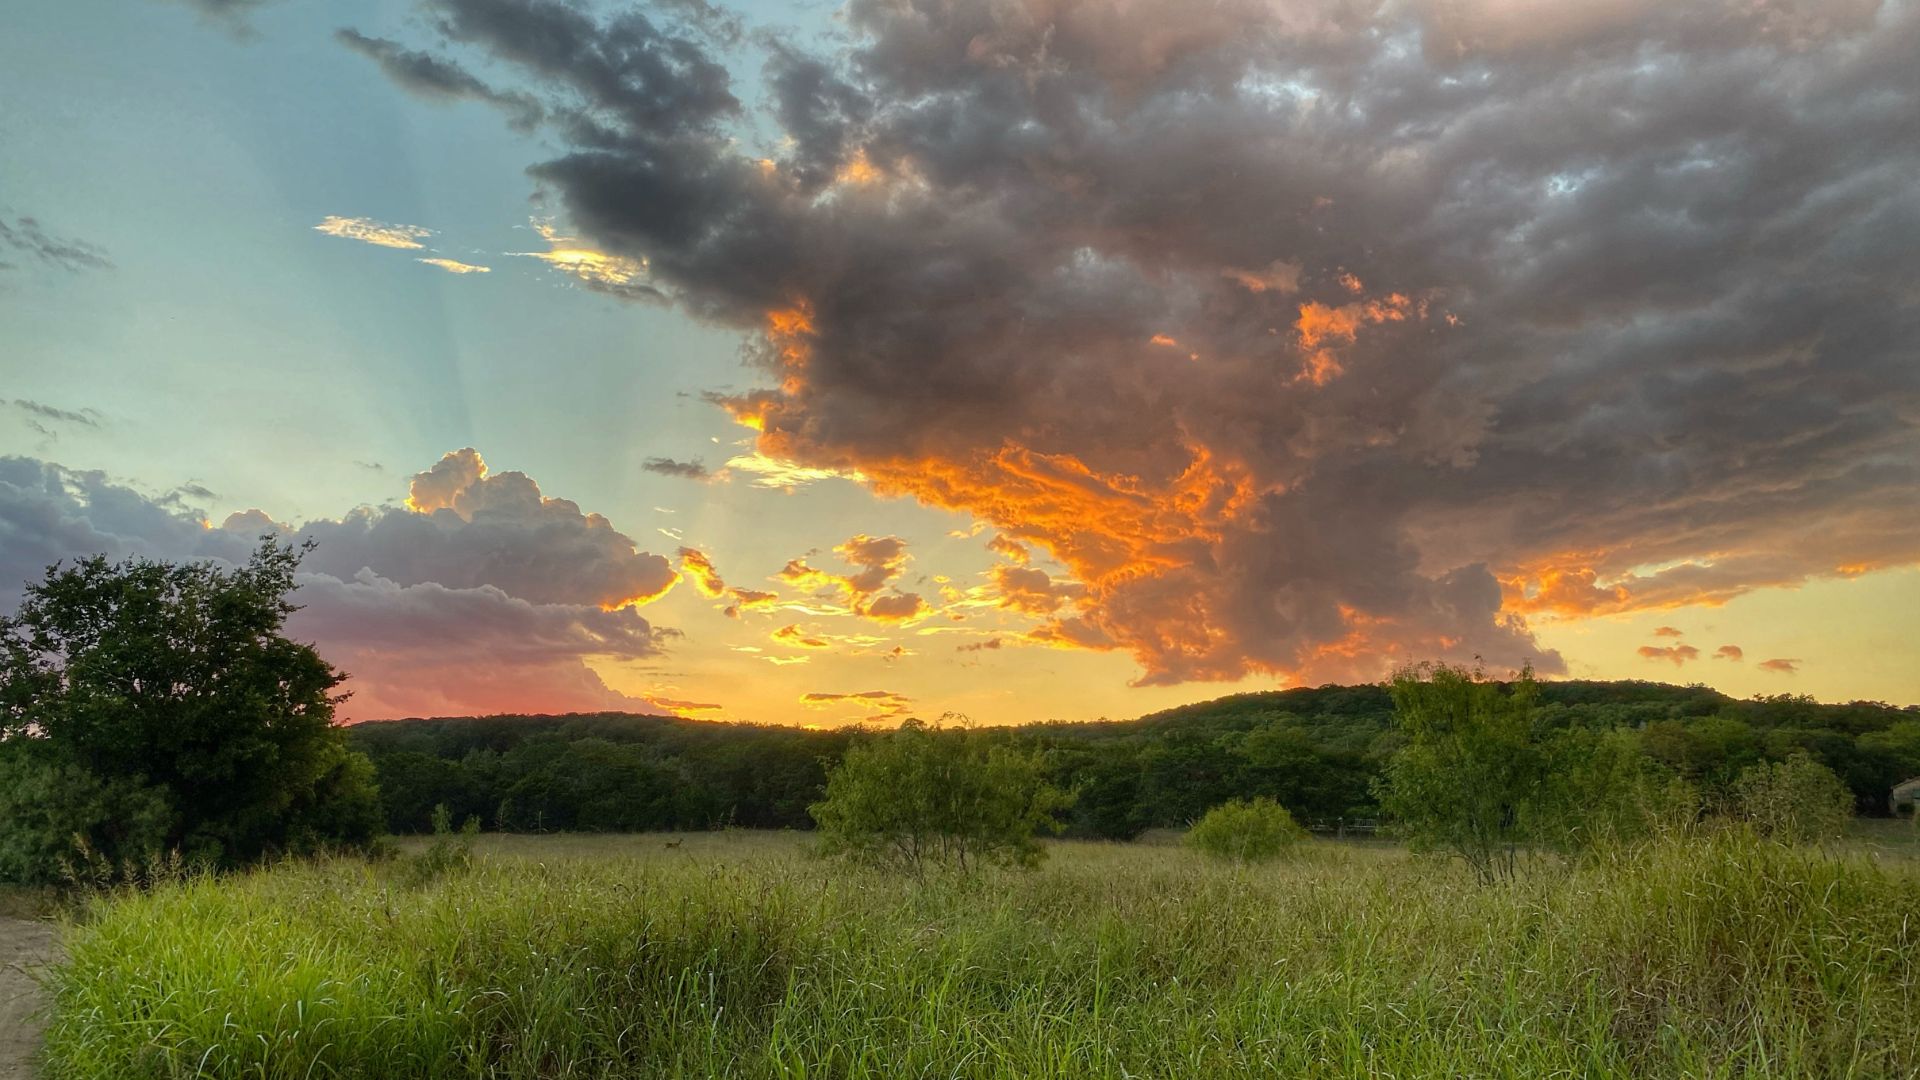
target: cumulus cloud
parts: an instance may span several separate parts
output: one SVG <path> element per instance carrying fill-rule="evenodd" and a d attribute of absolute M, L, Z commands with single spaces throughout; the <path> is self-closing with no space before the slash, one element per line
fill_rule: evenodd
<path fill-rule="evenodd" d="M 339 518 L 288 526 L 257 510 L 233 514 L 217 527 L 185 503 L 196 487 L 151 497 L 103 474 L 20 457 L 0 458 L 0 600 L 10 607 L 23 585 L 56 561 L 91 555 L 244 562 L 263 533 L 316 540 L 299 576 L 290 633 L 318 644 L 324 656 L 351 674 L 348 719 L 482 712 L 645 708 L 648 701 L 612 690 L 588 667 L 587 660 L 640 661 L 660 655 L 669 632 L 654 627 L 634 610 L 637 602 L 665 591 L 677 577 L 664 559 L 641 551 L 597 514 L 584 514 L 570 501 L 543 497 L 534 481 L 520 473 L 490 473 L 478 452 L 458 450 L 412 480 L 412 507 L 362 508 Z"/>
<path fill-rule="evenodd" d="M 1671 637 L 1676 638 L 1684 636 L 1684 632 L 1672 626 L 1662 626 L 1657 628 L 1653 632 L 1653 636 L 1658 637 Z"/>
<path fill-rule="evenodd" d="M 85 241 L 48 234 L 35 217 L 21 216 L 10 222 L 0 217 L 0 257 L 10 252 L 28 256 L 43 264 L 72 272 L 113 269 L 113 265 L 103 249 Z M 0 258 L 0 271 L 14 269 L 15 265 Z"/>
<path fill-rule="evenodd" d="M 586 604 L 610 609 L 649 602 L 669 590 L 679 578 L 665 557 L 645 551 L 598 513 L 585 513 L 571 500 L 546 497 L 532 478 L 518 471 L 492 473 L 477 451 L 466 448 L 446 454 L 434 467 L 412 477 L 407 507 L 359 508 L 337 520 L 308 523 L 298 533 L 320 544 L 309 560 L 309 568 L 345 578 L 366 567 L 403 584 L 434 582 L 458 588 L 494 584 L 511 595 L 541 603 Z"/>
<path fill-rule="evenodd" d="M 1725 659 L 1737 662 L 1744 660 L 1744 651 L 1740 646 L 1728 644 L 1718 647 L 1713 655 L 1713 659 Z"/>
<path fill-rule="evenodd" d="M 323 234 L 389 248 L 415 250 L 424 248 L 423 240 L 433 235 L 432 230 L 418 226 L 380 222 L 370 218 L 329 215 L 313 228 Z"/>
<path fill-rule="evenodd" d="M 766 113 L 751 113 L 700 27 L 680 7 L 600 18 L 547 0 L 429 0 L 436 26 L 459 48 L 517 67 L 546 104 L 556 153 L 530 170 L 596 250 L 646 263 L 647 283 L 702 320 L 743 330 L 767 385 L 724 402 L 756 434 L 756 458 L 859 479 L 876 491 L 968 513 L 1063 564 L 1084 589 L 1035 634 L 1046 643 L 1126 650 L 1150 684 L 1271 672 L 1308 681 L 1373 677 L 1408 656 L 1563 670 L 1525 621 L 1721 602 L 1751 590 L 1920 560 L 1909 511 L 1920 490 L 1920 207 L 1914 190 L 1920 9 L 1910 2 L 1547 5 L 1506 0 L 1312 8 L 1244 0 L 1200 4 L 851 1 L 836 52 L 766 40 Z"/>
<path fill-rule="evenodd" d="M 1765 671 L 1784 674 L 1796 674 L 1802 661 L 1796 658 L 1773 658 L 1761 662 L 1757 667 Z"/>

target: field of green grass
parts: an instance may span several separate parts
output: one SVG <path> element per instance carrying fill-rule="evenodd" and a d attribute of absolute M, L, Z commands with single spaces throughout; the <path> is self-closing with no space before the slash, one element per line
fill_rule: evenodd
<path fill-rule="evenodd" d="M 621 1077 L 1910 1076 L 1920 1071 L 1920 863 L 1886 845 L 1836 856 L 1727 836 L 1679 840 L 1574 866 L 1543 865 L 1512 886 L 1478 887 L 1461 868 L 1384 846 L 1312 842 L 1296 858 L 1248 870 L 1207 862 L 1178 846 L 1054 843 L 1041 870 L 913 882 L 815 860 L 799 835 L 723 833 L 676 837 L 481 837 L 474 866 L 424 881 L 410 860 L 303 863 L 97 901 L 70 930 L 47 1047 L 50 1077 Z"/>

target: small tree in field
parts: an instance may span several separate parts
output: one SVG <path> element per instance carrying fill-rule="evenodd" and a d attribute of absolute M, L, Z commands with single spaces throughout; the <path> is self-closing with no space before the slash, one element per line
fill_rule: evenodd
<path fill-rule="evenodd" d="M 1734 811 L 1762 835 L 1788 843 L 1809 843 L 1838 838 L 1853 816 L 1854 798 L 1844 783 L 1832 771 L 1804 752 L 1797 752 L 1783 761 L 1752 766 L 1741 773 L 1734 783 Z"/>
<path fill-rule="evenodd" d="M 973 732 L 937 729 L 910 719 L 898 731 L 856 742 L 829 776 L 824 799 L 808 808 L 820 828 L 824 850 L 863 863 L 922 876 L 933 866 L 950 866 L 966 871 L 985 863 L 1034 866 L 1043 855 L 1034 834 L 1059 829 L 1054 813 L 1070 805 L 1070 797 L 1046 781 L 1038 756 L 991 744 Z"/>
<path fill-rule="evenodd" d="M 1508 689 L 1483 678 L 1479 672 L 1441 664 L 1402 669 L 1390 683 L 1396 723 L 1406 740 L 1376 787 L 1383 809 L 1400 823 L 1415 851 L 1446 850 L 1464 859 L 1483 882 L 1512 877 L 1523 845 L 1552 834 L 1547 819 L 1555 803 L 1546 748 L 1533 731 L 1533 711 L 1538 692 L 1529 668 Z"/>
<path fill-rule="evenodd" d="M 245 566 L 88 558 L 30 585 L 18 613 L 0 619 L 0 879 L 47 881 L 78 857 L 96 878 L 112 867 L 136 867 L 165 852 L 208 865 L 233 866 L 269 853 L 366 844 L 376 836 L 382 819 L 370 763 L 331 724 L 340 674 L 312 649 L 281 634 L 302 551 L 267 538 Z"/>
<path fill-rule="evenodd" d="M 1197 850 L 1214 857 L 1244 864 L 1271 859 L 1290 850 L 1306 837 L 1306 831 L 1298 825 L 1286 809 L 1270 798 L 1262 797 L 1250 800 L 1233 800 L 1209 810 L 1189 831 L 1185 841 Z"/>

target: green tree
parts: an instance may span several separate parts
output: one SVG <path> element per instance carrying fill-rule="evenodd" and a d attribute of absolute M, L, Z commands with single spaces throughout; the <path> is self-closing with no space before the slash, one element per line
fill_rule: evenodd
<path fill-rule="evenodd" d="M 1598 731 L 1572 727 L 1546 737 L 1549 782 L 1542 789 L 1543 806 L 1535 815 L 1541 837 L 1568 852 L 1637 841 L 1661 832 L 1690 826 L 1700 814 L 1701 799 L 1695 786 L 1648 755 L 1638 732 L 1624 728 Z"/>
<path fill-rule="evenodd" d="M 21 880 L 45 880 L 58 872 L 56 855 L 80 842 L 103 859 L 131 865 L 165 850 L 211 865 L 232 867 L 270 853 L 367 844 L 378 833 L 382 817 L 370 764 L 331 723 L 342 676 L 311 648 L 282 634 L 302 550 L 268 537 L 244 566 L 94 558 L 48 570 L 44 580 L 29 585 L 18 613 L 0 619 L 0 737 L 11 796 L 36 787 L 60 793 L 36 808 L 0 815 L 0 850 L 15 853 L 0 871 Z"/>
<path fill-rule="evenodd" d="M 1805 752 L 1796 752 L 1784 761 L 1751 766 L 1738 777 L 1733 786 L 1733 803 L 1736 813 L 1764 836 L 1790 843 L 1808 843 L 1838 838 L 1853 815 L 1854 799 L 1848 788 L 1832 771 Z"/>
<path fill-rule="evenodd" d="M 1061 828 L 1054 814 L 1069 807 L 1072 798 L 1048 782 L 1038 755 L 991 743 L 981 733 L 937 728 L 909 719 L 899 730 L 854 744 L 828 778 L 824 799 L 809 808 L 822 833 L 823 850 L 859 862 L 923 876 L 930 867 L 952 866 L 965 871 L 986 863 L 1032 867 L 1044 855 L 1034 834 Z"/>
<path fill-rule="evenodd" d="M 1539 692 L 1529 668 L 1509 688 L 1484 679 L 1479 671 L 1440 664 L 1405 668 L 1390 681 L 1396 722 L 1406 741 L 1392 759 L 1377 790 L 1383 810 L 1397 821 L 1416 851 L 1449 851 L 1465 860 L 1483 882 L 1512 877 L 1525 844 L 1554 837 L 1558 821 L 1551 816 L 1561 803 L 1551 783 L 1551 758 L 1542 740 L 1536 737 L 1532 712 Z"/>
<path fill-rule="evenodd" d="M 1208 811 L 1187 834 L 1186 842 L 1197 850 L 1214 857 L 1244 864 L 1271 859 L 1289 850 L 1306 837 L 1306 831 L 1298 825 L 1286 808 L 1270 798 L 1262 797 L 1249 800 L 1232 800 Z"/>

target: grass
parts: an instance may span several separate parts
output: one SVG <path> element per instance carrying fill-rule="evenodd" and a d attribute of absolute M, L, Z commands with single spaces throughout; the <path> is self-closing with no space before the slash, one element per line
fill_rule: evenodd
<path fill-rule="evenodd" d="M 1174 847 L 1060 843 L 1042 870 L 913 884 L 808 859 L 800 837 L 764 834 L 602 838 L 482 837 L 473 868 L 412 885 L 402 866 L 346 860 L 301 864 L 101 900 L 70 931 L 47 1048 L 50 1077 L 659 1077 L 1904 1076 L 1920 1072 L 1920 874 L 1908 860 L 1790 850 L 1735 836 L 1691 839 L 1535 873 L 1513 887 L 1479 888 L 1460 869 L 1384 847 L 1309 842 L 1294 859 L 1243 870 Z"/>

